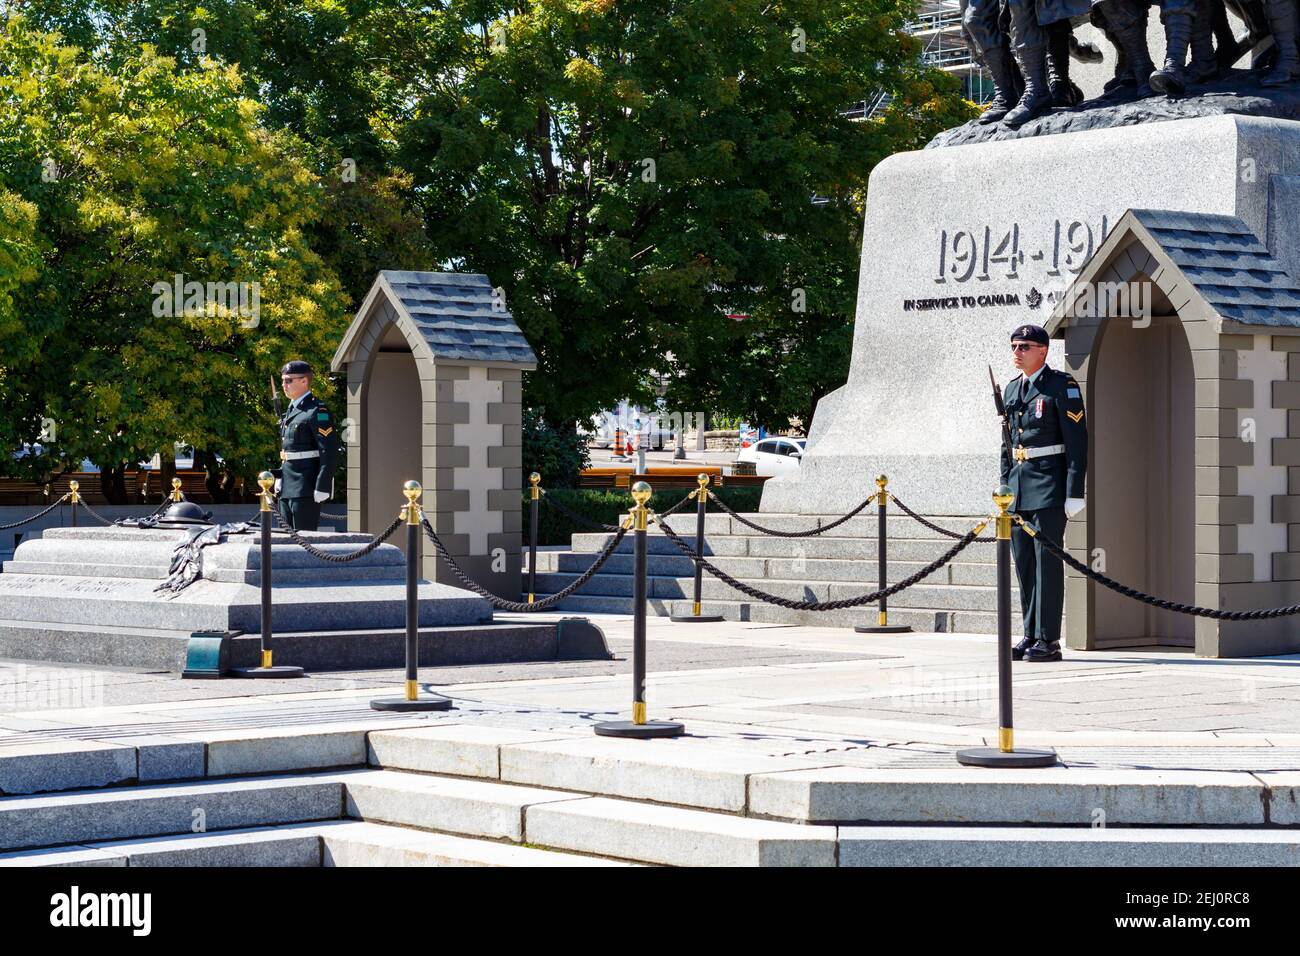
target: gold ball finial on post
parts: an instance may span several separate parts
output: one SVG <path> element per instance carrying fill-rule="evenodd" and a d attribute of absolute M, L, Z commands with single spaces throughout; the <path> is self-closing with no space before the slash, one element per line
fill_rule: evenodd
<path fill-rule="evenodd" d="M 888 483 L 888 477 L 884 474 L 879 474 L 875 480 L 876 483 L 880 492 L 884 493 Z"/>
<path fill-rule="evenodd" d="M 539 499 L 540 495 L 540 487 L 541 475 L 534 471 L 529 476 L 531 499 L 535 501 Z"/>
<path fill-rule="evenodd" d="M 638 507 L 644 507 L 650 500 L 653 494 L 651 486 L 646 481 L 638 481 L 631 487 L 631 494 Z"/>
<path fill-rule="evenodd" d="M 413 525 L 419 524 L 421 519 L 419 500 L 422 494 L 422 486 L 418 481 L 408 480 L 403 485 L 403 493 L 407 500 L 407 504 L 404 509 L 404 516 L 408 524 Z"/>
<path fill-rule="evenodd" d="M 70 496 L 70 503 L 77 504 L 80 502 L 79 489 L 79 483 L 76 479 L 69 482 Z"/>
<path fill-rule="evenodd" d="M 1011 539 L 1011 515 L 1008 510 L 1014 501 L 1015 497 L 1009 486 L 1004 484 L 999 486 L 992 496 L 994 502 L 998 509 L 998 514 L 996 520 L 996 536 L 1000 539 Z"/>
<path fill-rule="evenodd" d="M 267 512 L 271 511 L 270 503 L 272 496 L 272 491 L 275 481 L 274 475 L 268 471 L 261 471 L 258 476 L 258 483 L 261 490 L 259 496 L 261 500 L 261 511 Z"/>
<path fill-rule="evenodd" d="M 645 481 L 637 481 L 632 486 L 630 490 L 635 505 L 630 511 L 633 530 L 644 531 L 648 529 L 648 517 L 649 511 L 647 504 L 652 496 L 651 486 Z"/>
<path fill-rule="evenodd" d="M 171 495 L 171 501 L 176 502 L 183 501 L 184 497 L 182 491 L 182 480 L 176 476 L 171 479 L 172 490 Z"/>

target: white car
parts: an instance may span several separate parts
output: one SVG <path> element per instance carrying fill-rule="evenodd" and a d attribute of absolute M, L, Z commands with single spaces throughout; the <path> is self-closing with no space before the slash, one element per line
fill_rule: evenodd
<path fill-rule="evenodd" d="M 738 474 L 747 473 L 763 476 L 773 476 L 793 473 L 797 471 L 806 447 L 807 438 L 769 437 L 741 450 L 736 459 Z"/>

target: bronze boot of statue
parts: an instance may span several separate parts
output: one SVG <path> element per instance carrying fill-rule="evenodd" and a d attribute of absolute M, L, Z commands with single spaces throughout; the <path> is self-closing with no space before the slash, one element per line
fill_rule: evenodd
<path fill-rule="evenodd" d="M 1046 31 L 1048 40 L 1047 53 L 1047 70 L 1048 86 L 1052 106 L 1066 108 L 1073 107 L 1082 101 L 1082 91 L 1071 81 L 1070 74 L 1071 40 L 1074 33 L 1069 20 L 1060 20 L 1048 25 Z"/>
<path fill-rule="evenodd" d="M 1261 79 L 1261 85 L 1271 87 L 1283 86 L 1300 77 L 1300 54 L 1297 43 L 1297 9 L 1296 0 L 1267 0 L 1267 14 L 1277 51 L 1277 58 L 1272 69 Z"/>
<path fill-rule="evenodd" d="M 1016 101 L 1015 89 L 1016 83 L 1009 52 L 1005 46 L 996 46 L 983 51 L 983 59 L 994 85 L 994 97 L 990 100 L 977 120 L 978 124 L 989 125 L 1003 119 L 1011 109 Z"/>
<path fill-rule="evenodd" d="M 1052 106 L 1052 97 L 1048 89 L 1046 62 L 1046 45 L 1037 45 L 1020 50 L 1016 58 L 1025 82 L 1024 91 L 1018 103 L 1003 119 L 1004 126 L 1016 128 L 1048 111 Z"/>
<path fill-rule="evenodd" d="M 1186 71 L 1188 81 L 1197 84 L 1210 82 L 1217 79 L 1221 76 L 1219 63 L 1216 57 L 1214 42 L 1214 6 L 1222 7 L 1222 0 L 1197 0 L 1191 27 L 1191 36 L 1190 40 L 1191 58 Z"/>
<path fill-rule="evenodd" d="M 1153 89 L 1172 98 L 1181 96 L 1186 92 L 1187 80 L 1185 72 L 1185 66 L 1191 38 L 1191 12 L 1165 13 L 1166 58 L 1163 66 L 1151 74 L 1150 84 Z"/>
<path fill-rule="evenodd" d="M 1155 69 L 1146 42 L 1146 16 L 1129 22 L 1117 23 L 1112 21 L 1111 30 L 1117 50 L 1123 55 L 1118 59 L 1132 77 L 1132 85 L 1122 80 L 1117 70 L 1117 79 L 1125 84 L 1116 87 L 1108 94 L 1108 98 L 1118 98 L 1120 94 L 1127 92 L 1139 99 L 1154 95 L 1149 79 Z"/>

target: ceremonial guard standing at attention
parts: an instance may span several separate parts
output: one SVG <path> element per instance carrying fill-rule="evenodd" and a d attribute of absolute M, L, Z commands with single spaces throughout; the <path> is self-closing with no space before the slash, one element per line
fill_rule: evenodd
<path fill-rule="evenodd" d="M 1046 366 L 1049 336 L 1041 326 L 1023 324 L 1012 333 L 1013 362 L 1021 373 L 1002 390 L 1008 428 L 1002 451 L 1001 478 L 1015 496 L 1011 509 L 1052 541 L 1063 545 L 1066 520 L 1083 510 L 1087 464 L 1088 439 L 1081 388 L 1073 376 Z M 1060 636 L 1064 596 L 1063 564 L 1016 523 L 1013 527 L 1011 548 L 1019 582 L 1025 636 L 1013 649 L 1013 659 L 1039 662 L 1061 660 Z"/>
<path fill-rule="evenodd" d="M 335 421 L 327 408 L 311 391 L 312 371 L 307 362 L 296 360 L 286 364 L 281 371 L 282 390 L 291 403 L 280 418 L 281 448 L 281 468 L 273 470 L 280 514 L 286 525 L 299 531 L 314 531 L 318 528 L 320 505 L 331 496 L 338 451 L 338 438 Z"/>

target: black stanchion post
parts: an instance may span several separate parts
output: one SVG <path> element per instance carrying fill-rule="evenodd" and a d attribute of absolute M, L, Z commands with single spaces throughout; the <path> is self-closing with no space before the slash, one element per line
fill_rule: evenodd
<path fill-rule="evenodd" d="M 887 475 L 881 474 L 875 479 L 878 489 L 877 497 L 878 513 L 878 574 L 879 588 L 883 591 L 887 586 L 887 557 L 888 517 L 887 504 L 889 494 L 887 490 L 888 480 Z M 887 598 L 882 597 L 879 602 L 877 625 L 857 625 L 854 630 L 859 633 L 910 633 L 913 629 L 908 625 L 888 624 Z"/>
<path fill-rule="evenodd" d="M 79 482 L 75 480 L 69 481 L 71 513 L 71 527 L 77 527 L 78 522 L 77 511 L 77 507 L 80 501 L 79 488 Z"/>
<path fill-rule="evenodd" d="M 274 477 L 268 470 L 259 473 L 258 482 L 262 490 L 259 496 L 261 500 L 260 515 L 260 592 L 261 602 L 260 617 L 261 639 L 260 665 L 256 667 L 234 668 L 231 673 L 238 677 L 253 678 L 291 678 L 304 676 L 304 668 L 295 666 L 274 665 L 272 641 L 273 610 L 272 593 L 272 506 Z"/>
<path fill-rule="evenodd" d="M 694 561 L 694 575 L 692 615 L 671 615 L 670 622 L 687 623 L 719 622 L 725 619 L 723 615 L 702 615 L 702 579 L 703 569 L 702 564 L 704 545 L 705 525 L 709 478 L 708 474 L 702 473 L 697 476 L 698 488 L 689 495 L 697 500 L 697 513 L 695 551 L 698 556 Z"/>
<path fill-rule="evenodd" d="M 418 590 L 420 561 L 422 510 L 419 500 L 423 489 L 418 482 L 411 480 L 402 485 L 407 504 L 402 508 L 401 515 L 407 526 L 406 620 L 405 647 L 405 696 L 372 699 L 371 708 L 383 711 L 427 711 L 452 709 L 453 701 L 438 694 L 420 693 L 418 678 Z"/>
<path fill-rule="evenodd" d="M 597 723 L 593 726 L 597 735 L 618 737 L 645 738 L 675 737 L 684 733 L 684 725 L 678 722 L 662 721 L 647 721 L 645 695 L 646 659 L 646 641 L 647 555 L 646 538 L 650 511 L 647 505 L 653 494 L 650 485 L 642 480 L 633 485 L 631 492 L 635 503 L 629 514 L 634 536 L 634 597 L 633 696 L 633 719 L 629 721 L 613 721 Z"/>
<path fill-rule="evenodd" d="M 1057 763 L 1057 755 L 1053 750 L 1015 749 L 1013 735 L 1011 641 L 1011 560 L 1010 547 L 1012 516 L 1008 510 L 1014 499 L 1009 486 L 1003 485 L 995 492 L 993 499 L 998 508 L 996 520 L 998 663 L 999 695 L 999 747 L 972 748 L 956 752 L 958 763 L 973 766 L 1022 768 L 1051 766 Z"/>
<path fill-rule="evenodd" d="M 527 604 L 535 604 L 535 583 L 537 560 L 538 526 L 539 516 L 540 486 L 541 475 L 534 471 L 529 477 L 531 488 L 530 513 L 529 577 Z"/>

